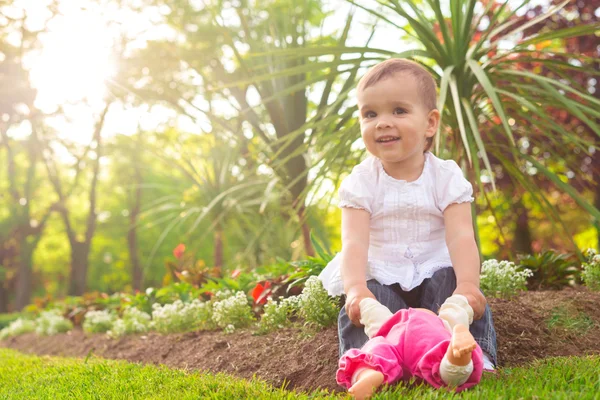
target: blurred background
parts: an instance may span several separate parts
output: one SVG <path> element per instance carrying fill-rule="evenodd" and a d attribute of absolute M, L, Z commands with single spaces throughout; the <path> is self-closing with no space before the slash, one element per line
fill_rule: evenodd
<path fill-rule="evenodd" d="M 178 275 L 173 261 L 189 256 L 197 273 L 221 277 L 271 266 L 272 275 L 291 271 L 295 262 L 340 251 L 340 212 L 335 205 L 338 183 L 366 156 L 356 119 L 355 84 L 369 66 L 391 57 L 410 57 L 426 65 L 438 80 L 443 121 L 433 150 L 439 157 L 457 159 L 476 190 L 475 212 L 482 257 L 508 259 L 532 256 L 534 265 L 550 249 L 555 260 L 566 254 L 576 260 L 584 248 L 598 248 L 600 157 L 596 152 L 600 143 L 599 31 L 600 1 L 442 1 L 242 0 L 0 0 L 0 312 L 20 310 L 38 296 L 81 295 L 86 292 L 133 292 L 170 283 Z"/>

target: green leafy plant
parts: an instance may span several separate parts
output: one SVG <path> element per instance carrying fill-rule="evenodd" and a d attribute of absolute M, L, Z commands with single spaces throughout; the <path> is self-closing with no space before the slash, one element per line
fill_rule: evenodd
<path fill-rule="evenodd" d="M 88 333 L 103 333 L 107 332 L 112 329 L 117 317 L 115 313 L 111 311 L 105 310 L 98 310 L 94 311 L 89 311 L 85 314 L 84 321 L 82 326 L 84 331 Z"/>
<path fill-rule="evenodd" d="M 480 283 L 480 287 L 486 296 L 508 298 L 516 295 L 521 290 L 526 290 L 526 286 L 527 278 L 531 276 L 532 272 L 526 268 L 519 270 L 513 262 L 505 261 L 499 261 L 493 259 L 485 261 L 482 265 Z"/>
<path fill-rule="evenodd" d="M 16 336 L 35 331 L 36 325 L 34 321 L 22 318 L 18 318 L 17 320 L 13 321 L 6 327 L 0 330 L 0 341 L 10 337 Z"/>
<path fill-rule="evenodd" d="M 54 335 L 58 333 L 62 333 L 67 332 L 73 328 L 73 325 L 71 321 L 63 317 L 59 310 L 51 310 L 42 312 L 40 316 L 35 321 L 36 329 L 36 333 L 42 335 Z"/>
<path fill-rule="evenodd" d="M 523 255 L 519 256 L 519 263 L 521 268 L 526 268 L 532 271 L 533 275 L 529 277 L 527 285 L 529 289 L 535 290 L 542 289 L 560 289 L 567 286 L 573 286 L 580 277 L 580 270 L 578 267 L 579 260 L 571 254 L 564 254 L 558 253 L 552 250 L 547 250 L 545 252 L 533 255 Z"/>
<path fill-rule="evenodd" d="M 150 329 L 151 321 L 151 316 L 147 313 L 140 310 L 134 307 L 129 307 L 124 310 L 122 318 L 115 321 L 111 330 L 107 331 L 107 334 L 112 337 L 120 337 L 127 334 L 144 333 Z"/>
<path fill-rule="evenodd" d="M 216 325 L 224 330 L 225 332 L 230 333 L 236 329 L 246 327 L 256 320 L 247 296 L 244 292 L 239 291 L 234 294 L 214 302 L 212 318 Z"/>
<path fill-rule="evenodd" d="M 259 322 L 259 333 L 268 333 L 285 327 L 291 324 L 291 318 L 299 311 L 300 298 L 297 296 L 292 296 L 283 299 L 278 302 L 270 298 L 268 300 L 264 308 L 263 313 Z"/>
<path fill-rule="evenodd" d="M 329 296 L 317 276 L 309 276 L 306 281 L 304 289 L 302 293 L 299 297 L 299 310 L 300 316 L 306 320 L 309 324 L 313 324 L 324 327 L 332 326 L 336 323 L 339 312 L 338 300 Z"/>
<path fill-rule="evenodd" d="M 166 304 L 162 306 L 156 302 L 153 306 L 151 329 L 155 330 L 162 333 L 168 333 L 183 332 L 206 327 L 211 325 L 211 305 L 207 302 L 202 302 L 197 299 L 195 299 L 189 303 L 183 303 L 180 299 L 171 304 Z"/>
<path fill-rule="evenodd" d="M 586 256 L 587 260 L 583 263 L 582 268 L 582 278 L 586 286 L 593 290 L 597 290 L 600 291 L 600 255 L 598 255 L 594 249 L 588 249 L 586 252 Z"/>

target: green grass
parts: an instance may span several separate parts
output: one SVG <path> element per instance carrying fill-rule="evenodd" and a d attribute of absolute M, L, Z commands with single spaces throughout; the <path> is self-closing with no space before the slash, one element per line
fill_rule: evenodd
<path fill-rule="evenodd" d="M 117 361 L 103 360 L 93 357 L 85 360 L 24 355 L 13 350 L 0 349 L 0 399 L 221 399 L 344 399 L 345 394 L 333 395 L 323 392 L 315 392 L 311 394 L 301 394 L 272 387 L 259 380 L 246 381 L 221 374 L 213 375 Z M 557 358 L 540 361 L 525 368 L 501 369 L 497 375 L 486 375 L 481 384 L 472 390 L 457 394 L 425 387 L 412 387 L 396 386 L 376 395 L 373 399 L 513 399 L 600 399 L 600 356 L 578 358 Z"/>
<path fill-rule="evenodd" d="M 555 307 L 552 311 L 552 314 L 547 321 L 547 326 L 551 329 L 557 327 L 561 328 L 581 334 L 584 334 L 596 324 L 593 319 L 584 313 L 578 311 L 573 307 L 568 307 L 564 306 Z"/>

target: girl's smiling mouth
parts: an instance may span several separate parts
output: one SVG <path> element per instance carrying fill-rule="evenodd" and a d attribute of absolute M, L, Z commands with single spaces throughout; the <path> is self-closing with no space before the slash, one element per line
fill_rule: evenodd
<path fill-rule="evenodd" d="M 400 137 L 392 136 L 383 136 L 377 139 L 376 140 L 377 143 L 387 143 L 394 142 L 400 140 Z"/>

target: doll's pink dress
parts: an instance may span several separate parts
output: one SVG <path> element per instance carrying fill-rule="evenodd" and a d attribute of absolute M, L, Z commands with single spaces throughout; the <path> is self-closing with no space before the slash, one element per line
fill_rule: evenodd
<path fill-rule="evenodd" d="M 351 382 L 353 374 L 357 369 L 365 367 L 383 372 L 384 377 L 384 383 L 391 384 L 401 380 L 407 381 L 412 377 L 425 381 L 437 388 L 445 385 L 440 376 L 439 370 L 441 362 L 451 341 L 451 333 L 445 328 L 441 319 L 433 314 L 409 308 L 399 311 L 386 321 L 376 335 L 372 338 L 360 349 L 352 349 L 346 352 L 339 361 L 339 368 L 336 375 L 337 383 L 347 388 L 351 387 Z M 475 385 L 480 381 L 483 369 L 482 349 L 478 345 L 472 354 L 473 372 L 465 383 L 457 387 L 457 391 L 465 390 Z"/>

